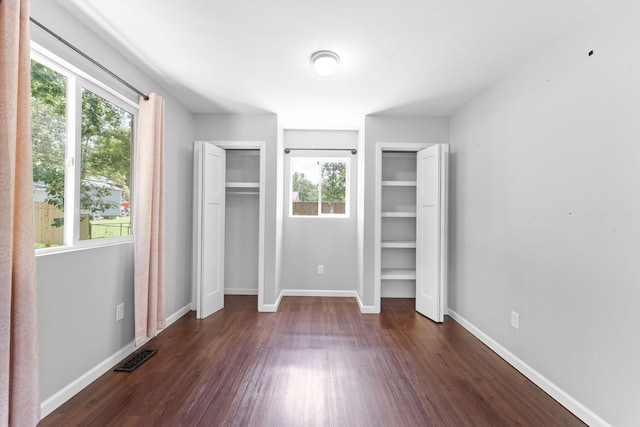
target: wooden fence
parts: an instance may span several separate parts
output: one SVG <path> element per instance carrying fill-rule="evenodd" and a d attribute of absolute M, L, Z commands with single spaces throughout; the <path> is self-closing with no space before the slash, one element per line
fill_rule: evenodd
<path fill-rule="evenodd" d="M 63 212 L 55 207 L 45 202 L 34 202 L 35 236 L 35 242 L 42 244 L 46 247 L 57 246 L 62 245 L 64 241 L 64 227 L 55 227 L 51 225 L 55 218 L 63 218 Z"/>
<path fill-rule="evenodd" d="M 35 238 L 35 243 L 41 244 L 45 247 L 59 246 L 64 244 L 64 227 L 57 227 L 51 226 L 55 218 L 63 218 L 63 212 L 52 205 L 45 202 L 34 202 Z M 90 234 L 90 214 L 82 214 L 80 224 L 80 240 L 88 239 Z"/>
<path fill-rule="evenodd" d="M 318 216 L 318 202 L 293 202 L 292 213 L 295 217 L 296 215 L 303 216 Z M 322 214 L 345 214 L 345 202 L 322 202 Z"/>

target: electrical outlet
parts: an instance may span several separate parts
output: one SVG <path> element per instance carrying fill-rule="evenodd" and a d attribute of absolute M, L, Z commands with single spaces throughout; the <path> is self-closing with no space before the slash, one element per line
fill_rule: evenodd
<path fill-rule="evenodd" d="M 511 311 L 511 326 L 514 328 L 519 330 L 520 317 L 519 313 L 517 313 L 513 311 Z"/>
<path fill-rule="evenodd" d="M 324 274 L 324 266 L 322 265 L 318 265 L 317 268 L 317 274 L 320 275 Z"/>
<path fill-rule="evenodd" d="M 124 318 L 124 303 L 121 303 L 116 306 L 116 323 Z"/>

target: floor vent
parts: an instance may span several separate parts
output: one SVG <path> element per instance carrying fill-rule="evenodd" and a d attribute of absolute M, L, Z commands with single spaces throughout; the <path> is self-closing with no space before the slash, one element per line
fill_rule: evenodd
<path fill-rule="evenodd" d="M 113 370 L 118 371 L 131 372 L 137 368 L 154 355 L 158 351 L 155 349 L 143 349 L 126 360 L 120 365 Z"/>

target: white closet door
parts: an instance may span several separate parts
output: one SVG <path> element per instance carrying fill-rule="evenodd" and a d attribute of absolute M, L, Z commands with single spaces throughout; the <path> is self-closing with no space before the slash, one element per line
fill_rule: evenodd
<path fill-rule="evenodd" d="M 199 253 L 197 254 L 199 267 L 197 288 L 197 318 L 204 318 L 224 307 L 224 276 L 225 220 L 225 181 L 226 151 L 210 143 L 203 143 L 200 152 L 201 161 L 200 204 L 201 213 L 200 218 Z"/>
<path fill-rule="evenodd" d="M 442 322 L 444 317 L 446 290 L 447 208 L 447 162 L 448 146 L 437 144 L 417 152 L 417 195 L 416 242 L 416 311 L 437 322 Z"/>

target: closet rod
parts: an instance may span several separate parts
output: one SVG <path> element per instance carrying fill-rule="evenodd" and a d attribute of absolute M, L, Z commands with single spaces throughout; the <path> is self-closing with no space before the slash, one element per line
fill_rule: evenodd
<path fill-rule="evenodd" d="M 285 148 L 284 151 L 287 155 L 288 154 L 293 150 L 308 151 L 349 151 L 354 155 L 358 154 L 356 149 L 340 148 Z"/>
<path fill-rule="evenodd" d="M 29 17 L 30 21 L 35 24 L 46 32 L 71 49 L 101 69 L 136 93 L 142 97 L 145 101 L 149 99 L 147 95 L 130 84 L 123 79 L 118 76 L 110 70 L 83 52 L 61 37 L 48 28 L 32 17 Z"/>

